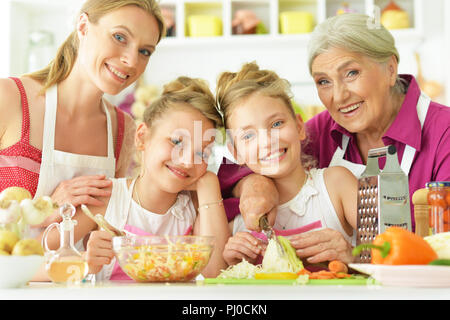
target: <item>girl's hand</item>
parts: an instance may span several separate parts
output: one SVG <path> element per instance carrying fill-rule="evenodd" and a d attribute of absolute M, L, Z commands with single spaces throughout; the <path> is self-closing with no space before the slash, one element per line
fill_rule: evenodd
<path fill-rule="evenodd" d="M 76 207 L 82 204 L 96 206 L 102 206 L 104 203 L 94 197 L 107 197 L 111 195 L 111 191 L 104 189 L 111 187 L 112 181 L 108 179 L 103 175 L 93 175 L 91 176 L 82 176 L 76 177 L 70 180 L 62 181 L 56 188 L 51 196 L 52 200 L 59 205 L 63 205 L 65 203 L 70 203 Z"/>
<path fill-rule="evenodd" d="M 199 191 L 198 189 L 203 187 L 208 188 L 211 184 L 219 182 L 218 181 L 217 174 L 216 176 L 213 172 L 207 171 L 205 173 L 192 184 L 188 186 L 186 190 L 195 191 Z"/>
<path fill-rule="evenodd" d="M 346 241 L 341 233 L 333 229 L 323 229 L 321 230 L 308 232 L 291 236 L 289 238 L 292 245 L 296 250 L 298 257 L 302 259 L 307 258 L 308 263 L 316 263 L 335 260 L 339 260 L 347 264 L 353 262 L 352 247 L 350 243 Z"/>
<path fill-rule="evenodd" d="M 112 247 L 112 236 L 106 231 L 93 231 L 90 235 L 88 243 L 87 242 L 86 260 L 89 266 L 89 273 L 94 274 L 98 273 L 102 269 L 103 265 L 109 264 L 114 256 L 114 253 Z"/>
<path fill-rule="evenodd" d="M 238 232 L 233 236 L 229 238 L 225 246 L 223 253 L 223 257 L 225 261 L 228 265 L 232 265 L 236 264 L 240 262 L 244 259 L 253 264 L 255 263 L 258 256 L 264 253 L 266 246 L 261 240 L 254 237 L 248 232 Z"/>

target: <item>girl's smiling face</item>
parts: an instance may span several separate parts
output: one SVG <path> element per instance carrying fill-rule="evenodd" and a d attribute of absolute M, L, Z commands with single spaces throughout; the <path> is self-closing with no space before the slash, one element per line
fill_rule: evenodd
<path fill-rule="evenodd" d="M 104 15 L 96 24 L 89 22 L 89 17 L 85 14 L 80 16 L 77 26 L 78 36 L 80 41 L 77 60 L 84 66 L 83 70 L 101 91 L 112 95 L 116 94 L 137 80 L 144 71 L 151 55 L 154 51 L 158 41 L 159 30 L 156 18 L 144 10 L 136 6 L 126 6 Z"/>
<path fill-rule="evenodd" d="M 393 56 L 387 63 L 379 63 L 364 55 L 337 48 L 331 48 L 327 52 L 317 55 L 312 64 L 312 75 L 317 87 L 319 97 L 335 121 L 350 132 L 359 133 L 379 131 L 380 126 L 385 126 L 389 124 L 395 111 L 392 106 L 391 88 L 395 85 L 397 74 L 397 62 Z"/>
<path fill-rule="evenodd" d="M 292 173 L 301 163 L 301 140 L 305 139 L 305 132 L 303 123 L 300 116 L 294 116 L 291 112 L 282 99 L 270 97 L 258 93 L 254 93 L 236 104 L 227 122 L 229 126 L 228 129 L 237 158 L 239 162 L 244 163 L 254 172 L 274 178 L 284 177 Z"/>
<path fill-rule="evenodd" d="M 214 124 L 199 111 L 183 104 L 173 107 L 153 123 L 150 129 L 144 124 L 139 125 L 136 136 L 138 149 L 144 152 L 143 160 L 144 176 L 149 177 L 152 183 L 157 184 L 160 190 L 170 193 L 177 193 L 186 189 L 200 178 L 207 171 L 207 163 L 215 137 L 215 131 Z"/>

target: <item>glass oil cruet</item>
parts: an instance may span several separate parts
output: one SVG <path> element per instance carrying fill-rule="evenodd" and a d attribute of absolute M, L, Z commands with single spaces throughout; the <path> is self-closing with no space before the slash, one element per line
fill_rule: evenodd
<path fill-rule="evenodd" d="M 76 210 L 74 206 L 70 204 L 65 204 L 61 207 L 59 212 L 63 219 L 61 223 L 56 222 L 49 225 L 45 231 L 43 237 L 43 245 L 45 249 L 46 265 L 46 270 L 49 277 L 54 283 L 78 284 L 85 278 L 88 272 L 88 265 L 74 245 L 74 228 L 78 221 L 72 219 Z M 55 226 L 60 234 L 60 248 L 56 251 L 48 249 L 47 238 L 50 230 L 54 228 Z"/>

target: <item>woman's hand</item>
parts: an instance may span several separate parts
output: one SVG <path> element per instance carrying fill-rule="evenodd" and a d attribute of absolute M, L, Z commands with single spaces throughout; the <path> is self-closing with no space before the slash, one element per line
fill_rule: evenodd
<path fill-rule="evenodd" d="M 111 191 L 106 189 L 112 186 L 112 181 L 108 179 L 103 175 L 93 175 L 91 176 L 82 176 L 76 177 L 70 180 L 62 181 L 56 188 L 51 197 L 54 202 L 61 206 L 65 203 L 70 203 L 76 207 L 82 204 L 96 206 L 102 206 L 104 203 L 95 197 L 107 197 L 111 195 Z"/>
<path fill-rule="evenodd" d="M 51 197 L 53 202 L 54 202 L 61 206 L 65 203 L 71 203 L 76 208 L 82 204 L 96 206 L 100 207 L 105 205 L 105 203 L 94 197 L 109 197 L 111 194 L 112 181 L 108 179 L 103 175 L 94 175 L 92 176 L 82 176 L 76 177 L 70 180 L 62 181 L 56 188 Z M 36 228 L 44 228 L 55 222 L 61 222 L 62 220 L 58 210 L 55 210 L 54 213 L 47 217 L 41 224 L 32 226 Z"/>
<path fill-rule="evenodd" d="M 255 231 L 261 231 L 259 224 L 259 220 L 263 215 L 268 214 L 268 223 L 273 226 L 275 222 L 279 200 L 279 195 L 275 185 L 271 179 L 256 174 L 252 174 L 242 179 L 239 186 L 240 200 L 239 208 L 245 223 L 247 229 Z"/>
<path fill-rule="evenodd" d="M 228 265 L 234 265 L 240 262 L 244 259 L 253 264 L 255 263 L 258 256 L 259 255 L 264 253 L 266 246 L 267 245 L 260 240 L 253 236 L 248 232 L 238 232 L 233 236 L 229 238 L 225 246 L 223 253 L 223 257 L 225 261 Z"/>
<path fill-rule="evenodd" d="M 86 260 L 89 266 L 89 273 L 94 274 L 98 273 L 102 268 L 105 265 L 109 264 L 114 256 L 114 253 L 112 247 L 112 238 L 111 234 L 106 231 L 93 231 L 90 235 L 88 243 L 87 242 Z"/>
<path fill-rule="evenodd" d="M 308 263 L 316 263 L 334 260 L 339 260 L 347 264 L 353 262 L 352 249 L 351 244 L 345 240 L 343 236 L 340 232 L 333 229 L 321 229 L 323 230 L 313 231 L 295 235 L 289 237 L 291 244 L 296 250 L 298 257 L 302 259 L 307 258 Z"/>

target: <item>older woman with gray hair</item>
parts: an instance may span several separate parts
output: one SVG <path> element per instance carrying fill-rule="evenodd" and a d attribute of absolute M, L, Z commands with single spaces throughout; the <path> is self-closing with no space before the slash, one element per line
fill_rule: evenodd
<path fill-rule="evenodd" d="M 319 97 L 327 110 L 310 119 L 306 124 L 309 142 L 303 151 L 316 157 L 320 168 L 331 166 L 344 166 L 357 177 L 364 171 L 369 149 L 392 145 L 397 148 L 399 160 L 402 168 L 409 177 L 409 185 L 410 197 L 418 188 L 423 188 L 428 181 L 450 180 L 450 108 L 431 101 L 420 89 L 416 80 L 412 75 L 398 75 L 398 67 L 400 59 L 393 36 L 382 26 L 372 27 L 370 17 L 362 14 L 350 13 L 329 18 L 314 29 L 308 47 L 309 69 L 317 88 Z M 295 235 L 290 238 L 299 258 L 307 258 L 311 263 L 334 259 L 349 260 L 349 246 L 343 242 L 339 233 L 329 229 L 323 229 Z M 247 227 L 254 225 L 250 220 L 257 221 L 262 214 L 253 213 L 250 217 L 244 217 Z M 413 230 L 415 228 L 414 215 L 412 211 Z"/>
<path fill-rule="evenodd" d="M 313 33 L 308 48 L 309 69 L 317 88 L 319 97 L 327 110 L 308 121 L 307 126 L 310 139 L 310 152 L 318 159 L 319 167 L 334 166 L 338 165 L 346 167 L 358 177 L 364 171 L 369 149 L 392 145 L 397 148 L 399 161 L 404 172 L 408 175 L 410 197 L 418 189 L 424 187 L 427 181 L 450 181 L 450 108 L 431 101 L 420 89 L 416 79 L 411 75 L 398 75 L 397 71 L 400 58 L 392 35 L 382 25 L 371 28 L 370 17 L 362 14 L 345 14 L 328 19 L 317 27 Z M 414 215 L 412 214 L 413 229 L 415 228 Z"/>

